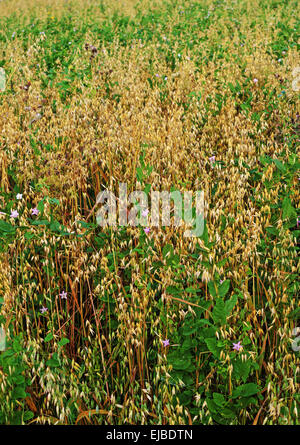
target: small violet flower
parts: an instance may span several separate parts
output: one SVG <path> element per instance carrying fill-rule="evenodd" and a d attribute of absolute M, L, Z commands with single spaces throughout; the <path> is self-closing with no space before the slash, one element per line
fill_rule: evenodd
<path fill-rule="evenodd" d="M 242 346 L 240 341 L 237 343 L 233 343 L 233 350 L 239 351 L 241 348 L 242 350 Z"/>
<path fill-rule="evenodd" d="M 40 310 L 41 313 L 44 313 L 48 311 L 48 308 L 46 307 L 42 307 Z"/>
<path fill-rule="evenodd" d="M 163 340 L 163 346 L 166 347 L 170 345 L 170 343 L 169 339 L 165 339 L 167 340 Z"/>
<path fill-rule="evenodd" d="M 253 81 L 256 85 L 258 83 L 258 79 L 256 78 L 254 78 Z"/>
<path fill-rule="evenodd" d="M 144 231 L 147 235 L 150 231 L 150 228 L 148 227 L 144 229 Z"/>
<path fill-rule="evenodd" d="M 31 214 L 34 215 L 38 215 L 39 214 L 39 210 L 36 208 L 32 208 L 31 210 Z"/>
<path fill-rule="evenodd" d="M 213 163 L 214 163 L 216 158 L 214 157 L 216 156 L 211 156 L 209 159 L 210 162 Z"/>
<path fill-rule="evenodd" d="M 58 295 L 62 298 L 60 299 L 67 299 L 67 292 L 63 291 Z"/>
<path fill-rule="evenodd" d="M 146 209 L 142 211 L 142 216 L 145 217 L 148 215 L 149 211 L 150 210 Z"/>
<path fill-rule="evenodd" d="M 13 218 L 17 218 L 19 215 L 19 213 L 15 210 L 11 212 L 10 217 Z"/>
<path fill-rule="evenodd" d="M 23 196 L 22 194 L 18 193 L 16 196 L 17 201 L 18 200 L 21 200 Z"/>

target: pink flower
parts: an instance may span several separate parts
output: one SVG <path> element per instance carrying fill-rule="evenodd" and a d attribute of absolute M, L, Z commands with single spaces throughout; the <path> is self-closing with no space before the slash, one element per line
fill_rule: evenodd
<path fill-rule="evenodd" d="M 18 200 L 21 200 L 23 195 L 19 193 L 16 195 L 16 199 Z"/>
<path fill-rule="evenodd" d="M 216 157 L 215 156 L 211 156 L 209 159 L 210 162 L 213 163 L 215 162 Z"/>
<path fill-rule="evenodd" d="M 46 307 L 42 307 L 40 310 L 41 313 L 44 313 L 48 311 L 48 308 Z"/>
<path fill-rule="evenodd" d="M 19 214 L 15 209 L 13 212 L 12 210 L 10 217 L 12 218 L 16 218 L 20 215 Z"/>
<path fill-rule="evenodd" d="M 148 227 L 144 229 L 144 231 L 147 235 L 150 231 L 150 228 Z"/>
<path fill-rule="evenodd" d="M 148 215 L 149 211 L 150 210 L 146 209 L 142 211 L 142 216 L 145 217 Z"/>
<path fill-rule="evenodd" d="M 300 217 L 298 217 L 297 220 L 297 228 L 299 228 L 300 221 Z"/>
<path fill-rule="evenodd" d="M 169 339 L 165 339 L 167 340 L 163 340 L 163 346 L 166 347 L 170 345 Z"/>
<path fill-rule="evenodd" d="M 31 214 L 34 215 L 38 215 L 39 214 L 39 210 L 36 208 L 32 208 L 31 210 Z"/>
<path fill-rule="evenodd" d="M 67 292 L 63 291 L 58 295 L 63 299 L 67 299 Z"/>
<path fill-rule="evenodd" d="M 256 78 L 254 78 L 253 81 L 256 85 L 258 83 L 258 79 Z"/>
<path fill-rule="evenodd" d="M 233 350 L 236 350 L 238 351 L 243 348 L 242 347 L 240 340 L 239 342 L 235 344 L 234 342 L 233 345 Z"/>

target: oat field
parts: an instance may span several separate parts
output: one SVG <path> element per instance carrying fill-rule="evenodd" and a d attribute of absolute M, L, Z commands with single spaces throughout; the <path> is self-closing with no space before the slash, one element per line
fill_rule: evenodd
<path fill-rule="evenodd" d="M 0 425 L 36 424 L 91 425 L 299 425 L 300 348 L 299 269 L 297 239 L 299 235 L 299 93 L 300 89 L 299 4 L 294 0 L 1 0 L 0 5 L 0 414 Z M 141 189 L 150 199 L 152 191 L 204 191 L 204 229 L 199 237 L 184 237 L 185 225 L 99 225 L 97 194 L 106 189 L 118 196 L 119 183 L 127 183 L 128 193 Z"/>

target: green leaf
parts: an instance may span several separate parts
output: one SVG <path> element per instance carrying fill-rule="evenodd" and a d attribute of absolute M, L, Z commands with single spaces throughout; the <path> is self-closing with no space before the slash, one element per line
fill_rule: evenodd
<path fill-rule="evenodd" d="M 219 393 L 213 393 L 213 400 L 217 406 L 221 407 L 222 408 L 226 402 L 226 401 L 223 395 Z"/>
<path fill-rule="evenodd" d="M 231 313 L 233 309 L 237 302 L 238 298 L 238 297 L 235 293 L 229 300 L 225 302 L 225 307 L 226 317 L 228 317 Z"/>
<path fill-rule="evenodd" d="M 60 365 L 60 362 L 56 359 L 53 358 L 51 359 L 46 362 L 46 366 L 48 366 L 52 368 L 57 367 L 61 366 Z"/>
<path fill-rule="evenodd" d="M 246 381 L 249 375 L 251 368 L 251 362 L 252 361 L 248 360 L 245 361 L 237 357 L 233 363 L 233 376 L 238 379 L 242 378 L 244 382 Z"/>
<path fill-rule="evenodd" d="M 25 383 L 25 378 L 24 376 L 20 374 L 21 375 L 18 375 L 14 377 L 13 378 L 14 383 L 17 385 L 21 385 Z"/>
<path fill-rule="evenodd" d="M 187 293 L 190 293 L 197 294 L 197 292 L 201 292 L 201 289 L 200 288 L 198 289 L 191 287 L 189 287 L 185 289 L 186 294 Z"/>
<path fill-rule="evenodd" d="M 166 258 L 168 255 L 168 257 L 173 256 L 174 252 L 173 250 L 173 246 L 169 244 L 166 244 L 163 248 L 162 252 L 163 258 Z"/>
<path fill-rule="evenodd" d="M 37 208 L 41 213 L 43 213 L 44 209 L 44 200 L 42 200 L 38 203 Z"/>
<path fill-rule="evenodd" d="M 47 220 L 32 220 L 31 223 L 33 225 L 48 225 L 51 223 Z"/>
<path fill-rule="evenodd" d="M 246 383 L 248 384 L 244 384 L 235 389 L 232 394 L 232 398 L 243 397 L 249 397 L 258 393 L 259 391 L 259 389 L 257 385 L 253 383 Z"/>
<path fill-rule="evenodd" d="M 277 230 L 275 227 L 269 226 L 267 227 L 266 228 L 266 232 L 276 236 L 280 235 L 279 234 L 278 228 Z"/>
<path fill-rule="evenodd" d="M 196 323 L 191 324 L 193 325 L 187 324 L 185 324 L 183 328 L 183 330 L 182 332 L 184 336 L 186 336 L 190 335 L 194 333 L 198 330 L 198 325 L 197 327 Z"/>
<path fill-rule="evenodd" d="M 2 220 L 0 220 L 0 230 L 4 232 L 11 233 L 15 232 L 15 227 L 13 225 Z"/>
<path fill-rule="evenodd" d="M 69 339 L 65 338 L 63 338 L 59 341 L 58 345 L 61 347 L 69 343 L 70 343 Z"/>
<path fill-rule="evenodd" d="M 27 394 L 22 386 L 19 386 L 15 387 L 12 393 L 12 398 L 13 400 L 20 399 L 25 399 L 27 396 Z"/>
<path fill-rule="evenodd" d="M 34 417 L 34 413 L 31 411 L 27 411 L 24 413 L 23 420 L 26 421 L 27 421 L 33 418 Z"/>
<path fill-rule="evenodd" d="M 216 322 L 214 323 L 219 323 L 223 326 L 226 322 L 226 318 L 225 305 L 224 301 L 220 298 L 218 298 L 214 307 L 212 314 L 213 320 Z"/>
<path fill-rule="evenodd" d="M 215 338 L 207 338 L 204 340 L 210 352 L 212 352 L 215 357 L 218 358 L 219 358 L 220 350 L 217 346 L 217 339 Z"/>
<path fill-rule="evenodd" d="M 300 307 L 298 307 L 298 308 L 294 310 L 290 313 L 288 314 L 288 318 L 291 319 L 300 319 Z"/>
<path fill-rule="evenodd" d="M 178 358 L 172 362 L 173 369 L 178 370 L 186 370 L 191 364 L 190 360 L 185 358 Z"/>
<path fill-rule="evenodd" d="M 93 224 L 92 223 L 88 223 L 84 221 L 78 220 L 75 222 L 80 225 L 84 228 L 89 228 L 93 227 Z"/>
<path fill-rule="evenodd" d="M 139 182 L 142 182 L 143 180 L 144 175 L 143 174 L 143 169 L 140 167 L 138 167 L 136 171 L 136 175 Z"/>
<path fill-rule="evenodd" d="M 187 390 L 180 394 L 179 395 L 179 400 L 182 405 L 188 405 L 192 403 L 194 395 L 192 391 L 191 390 Z"/>
<path fill-rule="evenodd" d="M 18 337 L 16 337 L 15 339 L 14 337 L 13 344 L 13 348 L 14 352 L 21 352 L 22 350 L 23 349 L 21 343 L 20 345 L 20 341 Z"/>
<path fill-rule="evenodd" d="M 146 184 L 145 188 L 144 189 L 144 193 L 146 193 L 148 195 L 151 189 L 151 184 Z"/>
<path fill-rule="evenodd" d="M 25 239 L 30 240 L 33 238 L 34 238 L 35 234 L 30 232 L 26 232 L 24 235 Z"/>
<path fill-rule="evenodd" d="M 283 172 L 287 171 L 286 170 L 286 167 L 285 166 L 282 162 L 277 159 L 273 159 L 273 161 L 278 169 Z"/>
<path fill-rule="evenodd" d="M 208 287 L 210 294 L 214 297 L 216 297 L 217 296 L 215 284 L 213 281 L 209 281 L 208 283 Z"/>
<path fill-rule="evenodd" d="M 297 213 L 295 209 L 292 205 L 291 201 L 289 197 L 285 197 L 283 200 L 282 204 L 282 208 L 283 214 L 282 213 L 283 219 L 284 219 L 297 216 Z"/>
<path fill-rule="evenodd" d="M 49 198 L 49 203 L 59 205 L 60 203 L 58 199 L 54 198 Z"/>
<path fill-rule="evenodd" d="M 203 233 L 200 237 L 204 242 L 205 246 L 209 245 L 208 244 L 209 239 L 208 235 L 208 231 L 207 227 L 206 220 L 204 220 L 204 228 Z"/>
<path fill-rule="evenodd" d="M 172 295 L 181 295 L 183 291 L 182 289 L 179 289 L 173 286 L 168 286 L 166 289 L 166 293 Z"/>
<path fill-rule="evenodd" d="M 228 293 L 230 286 L 230 280 L 225 280 L 218 288 L 218 293 L 220 297 L 224 297 Z"/>
<path fill-rule="evenodd" d="M 53 339 L 53 335 L 54 334 L 51 333 L 47 334 L 47 335 L 44 340 L 46 342 L 48 342 L 52 340 Z"/>

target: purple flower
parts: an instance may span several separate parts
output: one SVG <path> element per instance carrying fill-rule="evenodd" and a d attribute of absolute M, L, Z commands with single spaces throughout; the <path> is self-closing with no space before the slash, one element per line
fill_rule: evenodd
<path fill-rule="evenodd" d="M 209 159 L 210 162 L 213 163 L 214 163 L 216 158 L 214 157 L 216 156 L 211 156 Z"/>
<path fill-rule="evenodd" d="M 300 221 L 300 217 L 298 217 L 297 220 L 297 228 L 299 228 Z"/>
<path fill-rule="evenodd" d="M 18 200 L 21 200 L 23 195 L 19 193 L 16 195 L 16 199 Z"/>
<path fill-rule="evenodd" d="M 67 299 L 67 292 L 63 291 L 58 295 L 63 299 Z"/>
<path fill-rule="evenodd" d="M 40 310 L 41 313 L 44 313 L 48 311 L 48 308 L 43 306 Z"/>
<path fill-rule="evenodd" d="M 144 229 L 144 231 L 147 235 L 150 231 L 150 228 L 148 227 Z"/>
<path fill-rule="evenodd" d="M 167 340 L 163 340 L 163 346 L 166 347 L 170 345 L 169 339 L 165 339 Z"/>
<path fill-rule="evenodd" d="M 34 215 L 38 215 L 39 214 L 39 210 L 36 208 L 32 208 L 31 210 L 31 214 Z"/>
<path fill-rule="evenodd" d="M 142 211 L 142 216 L 145 217 L 148 215 L 149 211 L 150 210 L 146 209 Z"/>
<path fill-rule="evenodd" d="M 242 347 L 240 340 L 238 343 L 233 343 L 233 350 L 235 350 L 239 351 Z"/>
<path fill-rule="evenodd" d="M 12 218 L 16 218 L 20 215 L 19 214 L 15 209 L 13 212 L 12 210 L 10 217 Z"/>
<path fill-rule="evenodd" d="M 256 78 L 254 78 L 253 81 L 256 85 L 258 83 L 258 79 Z"/>

